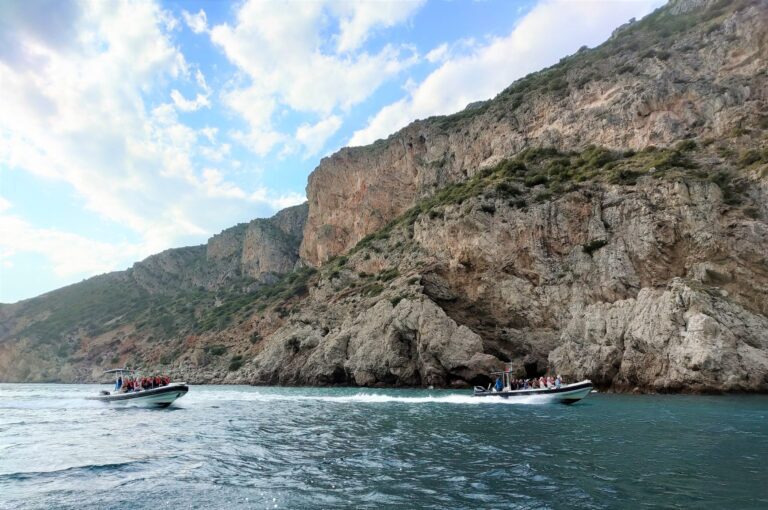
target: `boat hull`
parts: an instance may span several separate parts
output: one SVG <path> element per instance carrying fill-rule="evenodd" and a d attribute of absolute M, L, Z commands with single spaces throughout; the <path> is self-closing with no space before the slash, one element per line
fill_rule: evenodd
<path fill-rule="evenodd" d="M 506 399 L 515 399 L 524 400 L 529 399 L 544 400 L 548 402 L 556 402 L 566 404 L 572 404 L 586 397 L 593 389 L 592 381 L 586 380 L 580 382 L 561 386 L 560 388 L 542 389 L 532 389 L 509 391 L 498 391 L 490 390 L 480 387 L 475 387 L 474 397 L 494 397 Z"/>
<path fill-rule="evenodd" d="M 116 404 L 147 407 L 157 407 L 161 408 L 166 407 L 173 403 L 177 399 L 183 397 L 189 390 L 188 386 L 184 383 L 172 383 L 172 384 L 153 389 L 143 390 L 137 392 L 119 393 L 113 393 L 89 397 L 86 399 Z"/>

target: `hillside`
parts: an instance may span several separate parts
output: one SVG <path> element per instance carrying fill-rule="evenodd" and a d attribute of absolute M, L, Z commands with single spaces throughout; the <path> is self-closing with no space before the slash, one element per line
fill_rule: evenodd
<path fill-rule="evenodd" d="M 453 115 L 421 120 L 367 147 L 346 148 L 322 160 L 307 182 L 308 204 L 221 232 L 205 246 L 168 250 L 121 272 L 105 275 L 23 302 L 0 307 L 0 380 L 93 380 L 106 365 L 127 364 L 168 371 L 191 382 L 456 386 L 487 382 L 484 373 L 512 361 L 521 376 L 556 371 L 570 378 L 588 377 L 605 389 L 655 391 L 768 391 L 768 74 L 768 4 L 759 1 L 705 2 L 675 1 L 642 20 L 621 27 L 611 39 L 596 49 L 583 49 L 554 66 L 517 81 L 494 98 Z"/>

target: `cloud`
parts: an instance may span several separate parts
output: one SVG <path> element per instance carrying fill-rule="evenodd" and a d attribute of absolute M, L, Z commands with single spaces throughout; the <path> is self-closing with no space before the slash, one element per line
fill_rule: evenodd
<path fill-rule="evenodd" d="M 402 0 L 398 2 L 385 2 L 373 0 L 359 0 L 354 2 L 343 2 L 332 5 L 339 14 L 340 19 L 337 49 L 340 52 L 348 52 L 356 49 L 366 41 L 374 28 L 381 27 L 385 28 L 394 26 L 407 20 L 424 4 L 426 0 Z"/>
<path fill-rule="evenodd" d="M 432 63 L 440 62 L 444 61 L 448 54 L 448 43 L 444 43 L 430 51 L 425 55 L 426 60 Z"/>
<path fill-rule="evenodd" d="M 210 107 L 210 103 L 207 96 L 198 93 L 194 100 L 187 100 L 178 90 L 174 89 L 171 93 L 171 97 L 176 107 L 180 110 L 185 112 L 189 112 L 197 110 L 203 107 Z"/>
<path fill-rule="evenodd" d="M 324 147 L 327 140 L 338 131 L 342 124 L 342 120 L 339 116 L 333 115 L 312 125 L 305 123 L 299 126 L 296 131 L 295 139 L 305 147 L 307 157 L 315 155 Z"/>
<path fill-rule="evenodd" d="M 0 214 L 0 261 L 5 268 L 13 267 L 12 257 L 20 253 L 33 253 L 42 255 L 50 260 L 53 273 L 59 277 L 70 277 L 78 275 L 101 273 L 117 269 L 140 257 L 143 251 L 141 245 L 125 243 L 112 244 L 103 242 L 55 229 L 37 228 L 15 215 Z"/>
<path fill-rule="evenodd" d="M 210 91 L 201 71 L 188 61 L 172 40 L 172 18 L 154 2 L 102 1 L 51 2 L 48 10 L 22 8 L 20 2 L 3 5 L 1 38 L 14 41 L 12 49 L 0 46 L 0 165 L 70 186 L 86 213 L 111 222 L 140 240 L 132 244 L 107 243 L 77 235 L 75 225 L 72 232 L 42 228 L 19 216 L 4 214 L 0 237 L 6 252 L 36 252 L 48 257 L 57 274 L 95 273 L 114 268 L 123 263 L 194 239 L 200 241 L 208 234 L 236 221 L 272 213 L 277 205 L 300 199 L 290 193 L 278 193 L 255 184 L 248 187 L 229 182 L 222 168 L 208 169 L 211 160 L 222 160 L 229 154 L 230 146 L 220 140 L 217 128 L 194 129 L 179 120 L 177 113 L 207 106 Z M 193 79 L 203 93 L 187 100 L 177 89 Z M 50 24 L 58 14 L 68 22 Z M 11 207 L 3 201 L 2 209 Z"/>
<path fill-rule="evenodd" d="M 247 121 L 248 129 L 235 132 L 234 137 L 258 155 L 264 155 L 271 151 L 275 145 L 289 141 L 288 135 L 277 131 L 273 124 L 273 115 L 282 107 L 298 112 L 329 116 L 338 110 L 345 111 L 365 100 L 384 83 L 417 61 L 414 53 L 388 44 L 376 52 L 359 51 L 358 47 L 375 27 L 388 26 L 406 20 L 421 5 L 420 1 L 384 3 L 378 2 L 299 2 L 291 5 L 291 9 L 281 8 L 279 3 L 249 0 L 237 10 L 235 23 L 215 25 L 210 31 L 211 40 L 248 79 L 248 83 L 238 85 L 222 95 L 224 103 Z M 337 49 L 327 47 L 328 31 L 338 40 Z"/>
<path fill-rule="evenodd" d="M 182 11 L 182 15 L 184 20 L 187 25 L 192 31 L 193 33 L 198 34 L 208 31 L 206 12 L 201 8 L 197 14 L 192 14 L 185 10 Z"/>
<path fill-rule="evenodd" d="M 259 188 L 250 195 L 250 200 L 257 202 L 267 201 L 276 209 L 281 209 L 292 206 L 301 204 L 307 200 L 305 195 L 294 192 L 283 194 L 276 197 L 270 191 L 265 188 Z"/>
<path fill-rule="evenodd" d="M 405 97 L 383 108 L 371 118 L 365 127 L 355 132 L 349 141 L 349 145 L 363 145 L 387 136 L 415 119 L 457 112 L 472 102 L 492 97 L 517 79 L 556 62 L 563 56 L 574 52 L 584 44 L 592 46 L 605 40 L 614 28 L 633 17 L 641 17 L 664 2 L 661 0 L 640 0 L 632 2 L 576 2 L 565 0 L 545 0 L 524 16 L 507 36 L 493 39 L 483 45 L 465 44 L 469 52 L 448 58 Z M 429 61 L 438 62 L 451 52 L 449 46 L 439 46 L 426 55 Z"/>

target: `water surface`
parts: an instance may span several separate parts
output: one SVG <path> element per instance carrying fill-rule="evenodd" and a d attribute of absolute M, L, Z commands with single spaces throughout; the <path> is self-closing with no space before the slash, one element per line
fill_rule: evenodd
<path fill-rule="evenodd" d="M 0 509 L 26 509 L 293 508 L 768 508 L 768 396 L 640 396 L 596 394 L 575 406 L 501 403 L 449 391 L 274 388 L 235 386 L 195 386 L 171 408 L 164 410 L 118 407 L 81 399 L 99 389 L 94 385 L 38 385 L 0 384 Z"/>

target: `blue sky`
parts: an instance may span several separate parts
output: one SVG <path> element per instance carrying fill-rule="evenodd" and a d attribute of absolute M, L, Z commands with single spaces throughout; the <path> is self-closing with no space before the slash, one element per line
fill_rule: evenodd
<path fill-rule="evenodd" d="M 306 179 L 322 157 L 346 145 L 362 145 L 387 136 L 414 119 L 458 111 L 471 101 L 490 98 L 519 77 L 552 64 L 583 45 L 596 46 L 631 17 L 642 17 L 664 2 L 660 0 L 551 0 L 273 1 L 116 1 L 8 0 L 0 5 L 0 302 L 15 302 L 106 271 L 118 270 L 162 249 L 200 243 L 223 229 L 304 201 Z"/>

